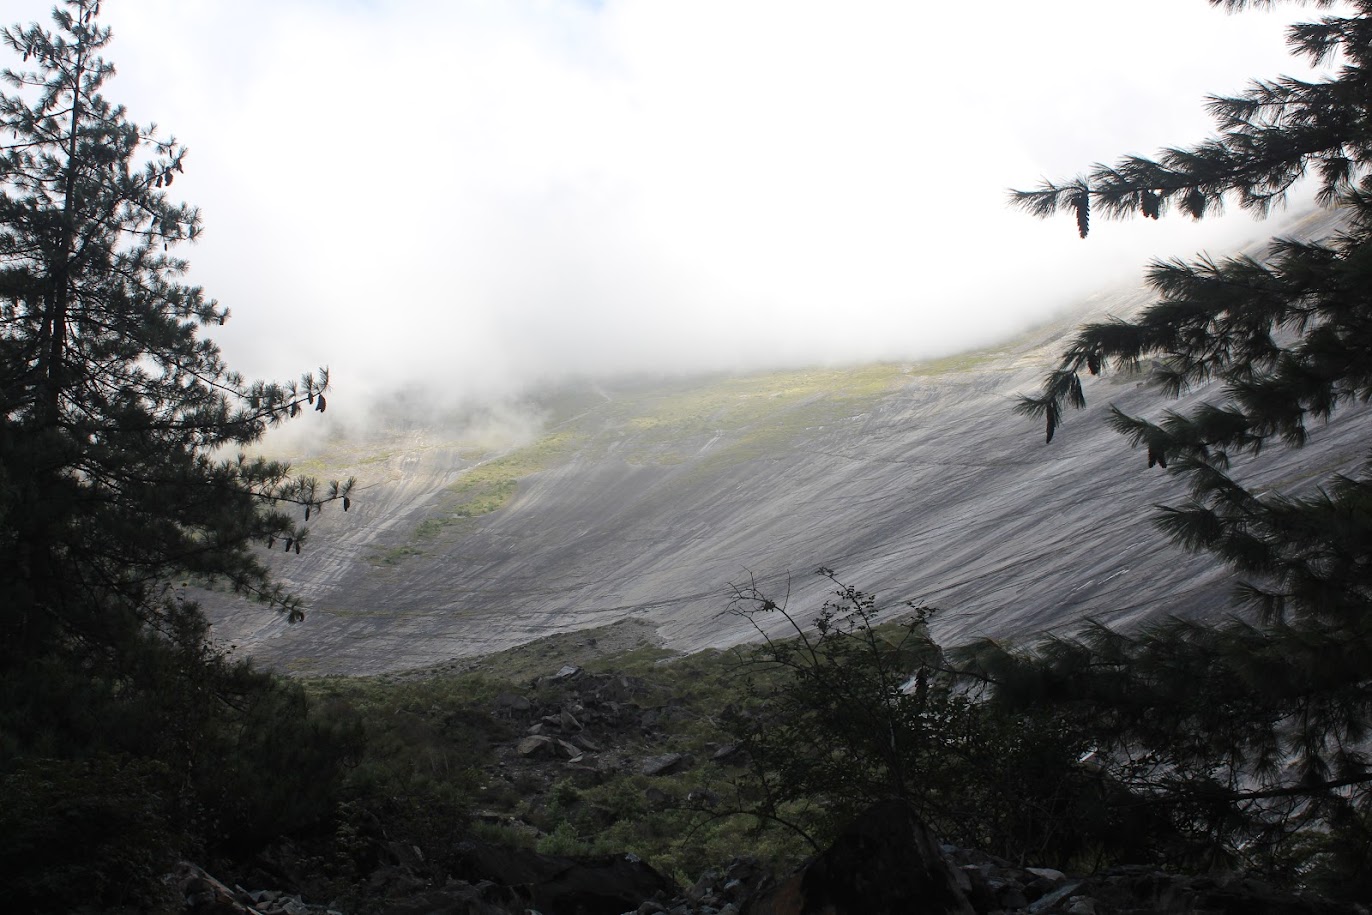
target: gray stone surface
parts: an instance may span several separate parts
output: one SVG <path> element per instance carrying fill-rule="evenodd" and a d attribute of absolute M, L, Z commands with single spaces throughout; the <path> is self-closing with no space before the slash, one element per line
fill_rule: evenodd
<path fill-rule="evenodd" d="M 1087 382 L 1088 410 L 1071 413 L 1052 445 L 1044 445 L 1042 425 L 1012 414 L 1015 395 L 1034 388 L 1082 317 L 1130 313 L 1153 298 L 1137 288 L 1092 302 L 1053 327 L 1022 337 L 980 361 L 930 374 L 915 366 L 894 391 L 825 408 L 787 401 L 746 429 L 712 429 L 707 415 L 697 431 L 665 444 L 614 410 L 618 389 L 606 383 L 601 402 L 573 420 L 584 442 L 565 461 L 522 480 L 510 505 L 417 545 L 421 552 L 381 565 L 376 555 L 412 546 L 414 527 L 441 507 L 441 492 L 471 467 L 471 459 L 416 432 L 358 470 L 361 486 L 350 512 L 324 511 L 302 556 L 270 554 L 284 582 L 305 598 L 312 612 L 296 627 L 269 611 L 211 596 L 216 635 L 270 666 L 313 673 L 378 673 L 429 665 L 626 619 L 650 622 L 667 646 L 685 650 L 730 645 L 757 637 L 749 622 L 728 613 L 729 583 L 754 579 L 806 621 L 816 614 L 828 584 L 811 573 L 819 565 L 835 568 L 842 579 L 893 603 L 910 598 L 936 606 L 935 632 L 947 642 L 978 635 L 1025 636 L 1092 617 L 1118 624 L 1166 614 L 1211 615 L 1227 613 L 1231 577 L 1214 563 L 1174 547 L 1146 520 L 1154 504 L 1182 499 L 1182 487 L 1106 426 L 1108 405 L 1156 418 L 1168 406 L 1135 375 L 1113 373 Z M 1368 412 L 1357 408 L 1313 429 L 1304 450 L 1271 449 L 1261 465 L 1236 464 L 1240 479 L 1308 488 L 1367 452 Z"/>

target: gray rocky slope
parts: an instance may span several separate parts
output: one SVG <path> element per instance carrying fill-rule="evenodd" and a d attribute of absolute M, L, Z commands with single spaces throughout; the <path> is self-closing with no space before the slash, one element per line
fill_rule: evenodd
<path fill-rule="evenodd" d="M 360 488 L 347 515 L 332 506 L 316 521 L 303 554 L 271 554 L 281 578 L 312 607 L 305 622 L 292 626 L 268 610 L 214 595 L 208 600 L 217 636 L 273 667 L 311 673 L 377 673 L 437 664 L 564 632 L 630 619 L 651 623 L 667 646 L 685 650 L 734 644 L 756 636 L 751 623 L 729 611 L 730 585 L 754 580 L 803 619 L 813 618 L 829 584 L 812 573 L 820 565 L 892 604 L 908 598 L 937 607 L 936 630 L 948 644 L 970 636 L 1025 637 L 1091 617 L 1124 624 L 1164 614 L 1226 614 L 1231 578 L 1210 561 L 1173 547 L 1147 520 L 1154 504 L 1180 500 L 1183 487 L 1105 425 L 1108 404 L 1153 417 L 1171 407 L 1136 374 L 1113 373 L 1088 384 L 1089 409 L 1072 414 L 1049 446 L 1040 425 L 1012 414 L 1015 395 L 1033 389 L 1079 321 L 1107 314 L 1127 315 L 1152 299 L 1136 287 L 1093 300 L 1060 322 L 991 350 L 932 363 L 674 381 L 603 383 L 565 392 L 532 443 L 496 454 L 431 427 L 340 444 L 305 468 L 358 476 Z M 1238 476 L 1287 488 L 1312 485 L 1367 453 L 1366 411 L 1351 411 L 1315 428 L 1304 450 L 1274 449 Z"/>

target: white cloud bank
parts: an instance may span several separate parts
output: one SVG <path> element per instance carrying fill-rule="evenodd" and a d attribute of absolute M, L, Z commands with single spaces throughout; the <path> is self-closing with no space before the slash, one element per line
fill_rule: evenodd
<path fill-rule="evenodd" d="M 203 208 L 209 232 L 189 253 L 197 281 L 235 313 L 218 337 L 232 364 L 253 376 L 284 377 L 321 363 L 331 364 L 340 395 L 417 382 L 459 397 L 499 394 L 531 380 L 578 372 L 707 369 L 935 355 L 1008 335 L 1100 286 L 1134 279 L 1147 259 L 1221 248 L 1264 232 L 1244 213 L 1211 222 L 1098 223 L 1089 241 L 1077 240 L 1070 216 L 1042 223 L 1006 207 L 1006 188 L 1074 174 L 1096 161 L 1198 140 L 1208 132 L 1203 95 L 1239 90 L 1248 78 L 1304 71 L 1284 50 L 1283 26 L 1300 8 L 1228 16 L 1198 0 L 994 0 L 972 3 L 632 0 L 332 0 L 110 0 L 104 15 L 117 34 L 109 53 L 121 72 L 108 90 L 139 121 L 157 120 L 192 148 L 178 191 Z"/>

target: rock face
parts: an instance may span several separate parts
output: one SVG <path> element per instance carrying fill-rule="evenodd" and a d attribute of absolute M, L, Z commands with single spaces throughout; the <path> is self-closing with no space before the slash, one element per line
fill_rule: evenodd
<path fill-rule="evenodd" d="M 774 888 L 754 900 L 743 910 L 746 915 L 908 915 L 974 915 L 973 909 L 933 836 L 908 804 L 894 800 L 875 806 L 864 813 L 822 854 Z"/>
<path fill-rule="evenodd" d="M 1137 287 L 1091 301 L 1070 318 L 981 353 L 937 363 L 646 384 L 627 381 L 586 388 L 577 410 L 527 450 L 513 455 L 512 498 L 495 513 L 458 516 L 446 499 L 474 473 L 471 455 L 437 429 L 382 442 L 342 466 L 366 487 L 347 514 L 328 510 L 312 522 L 311 548 L 289 557 L 278 550 L 263 557 L 313 611 L 294 628 L 270 612 L 207 594 L 219 638 L 269 666 L 308 673 L 373 674 L 435 664 L 625 619 L 651 622 L 669 647 L 685 650 L 755 639 L 748 622 L 725 613 L 728 585 L 752 574 L 770 594 L 787 593 L 808 622 L 829 588 L 809 572 L 828 565 L 851 583 L 891 600 L 918 599 L 944 611 L 934 621 L 939 638 L 1023 635 L 1088 616 L 1120 624 L 1163 613 L 1198 614 L 1227 607 L 1232 578 L 1214 563 L 1174 547 L 1146 521 L 1154 504 L 1182 501 L 1185 488 L 1108 428 L 1108 406 L 1155 419 L 1170 403 L 1127 371 L 1088 380 L 1088 409 L 1073 413 L 1050 446 L 1040 425 L 1012 414 L 1015 395 L 1035 389 L 1081 319 L 1128 314 L 1154 298 Z M 1310 482 L 1361 459 L 1367 447 L 1359 406 L 1312 428 L 1308 446 L 1297 451 L 1273 448 L 1259 471 L 1235 464 L 1246 481 Z"/>

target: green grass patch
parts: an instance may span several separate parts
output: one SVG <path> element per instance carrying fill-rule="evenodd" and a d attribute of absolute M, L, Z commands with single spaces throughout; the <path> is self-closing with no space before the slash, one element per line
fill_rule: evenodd
<path fill-rule="evenodd" d="M 489 713 L 499 693 L 514 691 L 547 704 L 558 704 L 559 684 L 530 688 L 529 672 L 550 673 L 567 660 L 566 641 L 586 642 L 584 632 L 483 659 L 483 669 L 398 682 L 378 678 L 313 680 L 307 686 L 319 702 L 346 704 L 363 719 L 369 747 L 351 777 L 354 791 L 427 799 L 450 810 L 479 811 L 479 834 L 490 840 L 528 846 L 550 854 L 634 853 L 688 884 L 706 868 L 727 861 L 744 848 L 765 859 L 790 865 L 808 852 L 798 838 L 776 829 L 759 834 L 751 817 L 719 816 L 692 798 L 708 797 L 722 805 L 733 795 L 736 772 L 709 760 L 723 738 L 714 724 L 714 713 L 737 696 L 724 672 L 735 663 L 726 653 L 710 652 L 683 658 L 653 645 L 639 645 L 624 653 L 586 663 L 586 669 L 644 678 L 646 688 L 633 700 L 644 707 L 664 709 L 665 725 L 615 748 L 613 756 L 626 756 L 635 762 L 622 770 L 606 769 L 598 784 L 579 783 L 567 775 L 544 780 L 493 766 L 492 745 L 518 739 L 520 727 Z M 636 769 L 638 759 L 670 752 L 688 753 L 696 760 L 686 771 L 647 777 Z"/>
<path fill-rule="evenodd" d="M 915 363 L 910 366 L 908 375 L 924 377 L 965 372 L 983 368 L 996 360 L 1004 358 L 1005 353 L 1001 350 L 982 350 L 963 353 Z"/>
<path fill-rule="evenodd" d="M 724 376 L 663 385 L 622 396 L 603 407 L 606 423 L 630 444 L 626 460 L 632 464 L 674 465 L 687 462 L 704 448 L 715 447 L 706 457 L 706 471 L 712 466 L 737 463 L 764 455 L 770 448 L 782 448 L 800 432 L 861 413 L 880 398 L 898 389 L 906 381 L 902 368 L 893 364 L 877 364 L 845 369 L 812 369 L 739 376 Z"/>
<path fill-rule="evenodd" d="M 402 544 L 402 545 L 377 553 L 368 556 L 367 561 L 373 565 L 396 566 L 412 556 L 423 555 L 424 550 L 410 544 Z"/>
<path fill-rule="evenodd" d="M 439 494 L 430 515 L 417 524 L 407 543 L 368 558 L 373 565 L 398 565 L 408 558 L 423 553 L 422 544 L 469 531 L 473 520 L 499 511 L 507 506 L 516 495 L 520 479 L 555 465 L 572 454 L 580 439 L 574 432 L 564 430 L 549 435 L 531 444 L 472 466 Z"/>
<path fill-rule="evenodd" d="M 563 430 L 546 436 L 531 444 L 477 465 L 465 471 L 459 479 L 447 487 L 447 491 L 463 499 L 481 500 L 486 498 L 493 492 L 498 492 L 522 478 L 555 465 L 570 455 L 581 442 L 581 437 L 573 431 Z"/>
<path fill-rule="evenodd" d="M 689 479 L 786 449 L 799 435 L 851 420 L 909 381 L 906 370 L 895 364 L 876 364 L 850 368 L 799 370 L 626 385 L 603 392 L 573 391 L 562 404 L 558 414 L 570 414 L 560 427 L 531 444 L 485 460 L 463 471 L 434 501 L 428 516 L 413 530 L 409 544 L 372 557 L 374 565 L 396 565 L 421 551 L 424 543 L 461 536 L 474 530 L 473 521 L 506 509 L 518 494 L 520 481 L 576 459 L 601 460 L 612 451 L 628 465 L 692 465 Z"/>
<path fill-rule="evenodd" d="M 632 852 L 689 886 L 705 868 L 725 864 L 742 850 L 783 868 L 796 863 L 810 851 L 802 840 L 781 828 L 760 829 L 753 817 L 724 815 L 736 793 L 740 769 L 711 759 L 728 738 L 718 724 L 721 709 L 744 700 L 739 654 L 712 650 L 685 656 L 659 646 L 651 623 L 624 619 L 606 627 L 554 635 L 467 662 L 467 669 L 421 671 L 383 677 L 302 680 L 313 701 L 328 713 L 360 719 L 367 738 L 366 750 L 349 777 L 349 792 L 367 806 L 385 801 L 387 832 L 430 851 L 427 843 L 452 842 L 452 824 L 485 839 L 560 854 Z M 588 781 L 555 759 L 537 764 L 497 756 L 496 747 L 515 744 L 538 717 L 567 706 L 579 694 L 577 682 L 540 680 L 566 664 L 582 666 L 586 675 L 633 684 L 627 706 L 652 712 L 654 724 L 640 729 L 630 718 L 615 730 L 603 722 L 589 726 L 586 734 L 600 745 L 597 777 Z M 694 762 L 670 775 L 643 775 L 641 760 L 667 753 L 689 753 Z M 540 711 L 521 716 L 497 713 L 502 693 L 528 697 Z"/>

